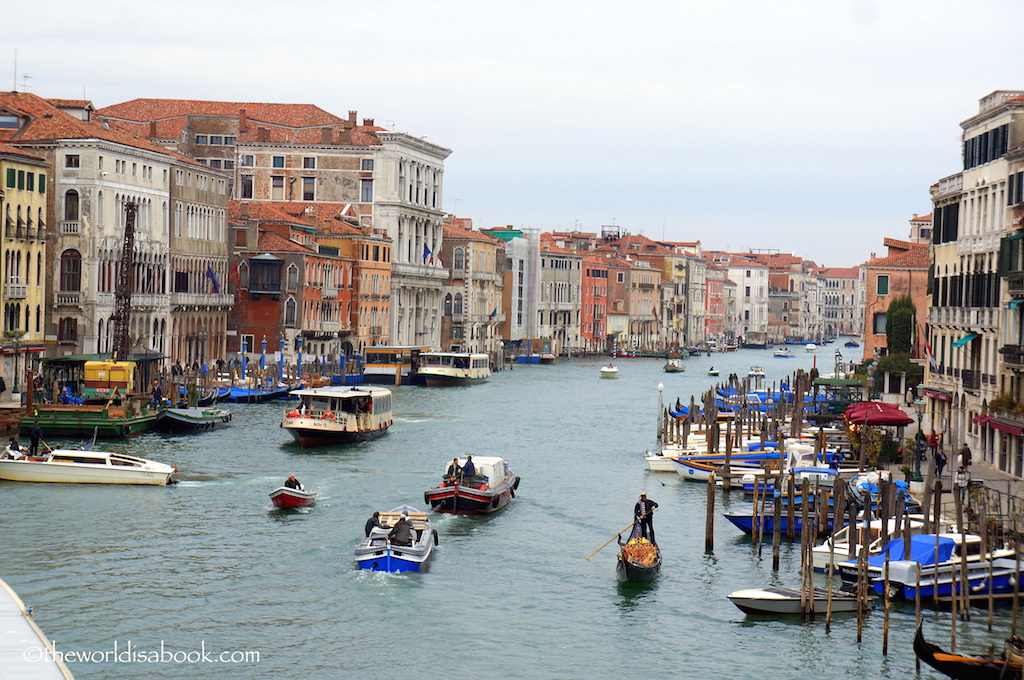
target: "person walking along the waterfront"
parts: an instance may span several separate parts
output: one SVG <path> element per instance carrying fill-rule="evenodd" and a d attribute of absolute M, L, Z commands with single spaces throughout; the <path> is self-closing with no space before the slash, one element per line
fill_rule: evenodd
<path fill-rule="evenodd" d="M 958 464 L 969 470 L 972 460 L 972 455 L 970 450 L 966 443 L 964 443 L 958 453 Z"/>
<path fill-rule="evenodd" d="M 941 478 L 945 466 L 947 462 L 947 457 L 941 447 L 934 449 L 935 471 L 937 477 Z"/>
<path fill-rule="evenodd" d="M 653 527 L 653 510 L 658 507 L 658 504 L 652 500 L 647 499 L 646 494 L 641 494 L 639 502 L 636 503 L 634 510 L 635 522 L 639 523 L 642 537 L 646 538 L 652 543 L 656 543 L 655 534 Z"/>
<path fill-rule="evenodd" d="M 966 466 L 961 465 L 956 474 L 956 483 L 962 504 L 966 502 L 968 483 L 969 485 L 969 476 Z"/>

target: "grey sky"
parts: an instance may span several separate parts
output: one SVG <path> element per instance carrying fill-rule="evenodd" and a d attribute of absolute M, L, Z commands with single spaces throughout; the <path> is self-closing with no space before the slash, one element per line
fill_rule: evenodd
<path fill-rule="evenodd" d="M 498 3 L 462 0 L 352 2 L 311 0 L 302 3 L 197 1 L 76 3 L 56 0 L 37 6 L 20 5 L 0 26 L 0 75 L 7 69 L 7 84 L 48 97 L 89 98 L 99 107 L 138 97 L 313 103 L 342 117 L 349 111 L 453 149 L 446 165 L 444 208 L 483 227 L 500 225 L 597 231 L 606 223 L 656 238 L 696 240 L 713 249 L 779 248 L 831 266 L 854 266 L 882 249 L 883 236 L 906 238 L 910 216 L 930 212 L 929 185 L 960 168 L 959 122 L 976 113 L 978 99 L 994 90 L 1024 88 L 1024 46 L 1019 38 L 1024 6 L 1019 0 L 720 0 L 708 2 L 610 2 L 605 0 Z"/>

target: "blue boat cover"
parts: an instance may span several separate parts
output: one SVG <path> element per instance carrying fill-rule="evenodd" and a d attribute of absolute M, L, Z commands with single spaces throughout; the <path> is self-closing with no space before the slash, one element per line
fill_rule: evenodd
<path fill-rule="evenodd" d="M 868 563 L 873 567 L 884 568 L 886 554 L 889 554 L 890 561 L 903 560 L 917 561 L 920 565 L 931 565 L 947 561 L 950 559 L 955 544 L 952 538 L 941 535 L 938 539 L 938 553 L 936 553 L 936 534 L 920 534 L 911 537 L 910 555 L 906 558 L 903 553 L 904 538 L 892 539 L 881 552 L 868 558 Z"/>
<path fill-rule="evenodd" d="M 762 444 L 759 442 L 751 442 L 747 444 L 747 451 L 750 452 L 754 451 L 758 451 L 762 449 Z M 764 446 L 765 449 L 777 449 L 777 442 L 766 442 Z"/>

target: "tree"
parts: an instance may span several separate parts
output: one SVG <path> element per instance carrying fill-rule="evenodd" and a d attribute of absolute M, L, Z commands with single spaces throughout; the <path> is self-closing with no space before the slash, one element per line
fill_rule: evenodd
<path fill-rule="evenodd" d="M 905 294 L 894 299 L 890 304 L 887 311 L 886 322 L 887 347 L 889 354 L 904 354 L 909 355 L 911 350 L 916 312 L 916 308 L 909 294 Z"/>

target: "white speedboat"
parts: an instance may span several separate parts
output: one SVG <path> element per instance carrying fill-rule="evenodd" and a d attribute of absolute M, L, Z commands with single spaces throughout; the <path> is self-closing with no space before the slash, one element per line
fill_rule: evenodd
<path fill-rule="evenodd" d="M 773 355 L 776 358 L 792 358 L 796 355 L 789 349 L 787 348 L 779 348 L 774 350 Z"/>
<path fill-rule="evenodd" d="M 424 352 L 419 354 L 419 364 L 415 376 L 415 381 L 421 381 L 427 386 L 450 386 L 475 384 L 487 381 L 491 372 L 488 354 L 463 352 Z"/>
<path fill-rule="evenodd" d="M 818 347 L 816 344 L 812 343 L 807 343 L 805 346 L 805 350 L 808 352 L 813 352 L 817 351 Z"/>
<path fill-rule="evenodd" d="M 176 469 L 169 465 L 150 460 L 113 452 L 78 449 L 53 449 L 43 456 L 28 457 L 24 451 L 12 451 L 8 446 L 0 457 L 0 479 L 13 481 L 110 484 L 167 485 Z"/>
<path fill-rule="evenodd" d="M 892 539 L 904 536 L 904 522 L 900 519 L 891 519 L 886 522 L 875 518 L 869 522 L 861 520 L 854 535 L 855 542 L 852 548 L 852 556 L 855 560 L 860 554 L 864 536 L 863 532 L 868 531 L 868 556 L 879 554 Z M 835 569 L 839 563 L 851 560 L 850 526 L 846 525 L 823 542 L 812 549 L 813 568 L 818 571 L 827 571 L 830 561 Z M 910 515 L 910 536 L 922 533 L 924 526 L 923 515 Z M 946 533 L 956 531 L 953 523 L 940 519 L 940 532 Z"/>
<path fill-rule="evenodd" d="M 814 588 L 812 593 L 805 592 L 802 598 L 800 590 L 790 588 L 768 587 L 769 588 L 749 589 L 734 592 L 727 596 L 737 607 L 746 613 L 766 615 L 811 613 L 825 614 L 830 606 L 833 613 L 842 612 L 852 612 L 857 610 L 857 597 L 853 594 L 840 591 L 829 591 L 822 588 Z"/>
<path fill-rule="evenodd" d="M 395 508 L 388 512 L 380 512 L 379 521 L 384 527 L 373 527 L 370 534 L 359 543 L 354 552 L 359 568 L 365 570 L 391 572 L 422 571 L 429 561 L 434 547 L 437 543 L 437 533 L 432 527 L 425 512 L 421 512 L 410 506 L 404 505 Z M 414 535 L 410 545 L 393 544 L 388 538 L 391 528 L 405 514 L 412 523 Z"/>
<path fill-rule="evenodd" d="M 607 364 L 602 366 L 600 370 L 600 374 L 601 378 L 618 378 L 618 367 L 613 364 Z"/>
<path fill-rule="evenodd" d="M 750 369 L 748 372 L 748 377 L 757 378 L 761 378 L 765 377 L 765 372 L 762 366 L 755 365 L 750 367 Z"/>
<path fill-rule="evenodd" d="M 391 391 L 382 387 L 331 386 L 291 391 L 301 400 L 300 406 L 290 408 L 286 413 L 280 427 L 289 431 L 302 447 L 324 444 L 341 444 L 372 439 L 384 435 L 393 422 Z"/>
<path fill-rule="evenodd" d="M 663 365 L 663 370 L 670 373 L 675 372 L 685 372 L 685 367 L 680 359 L 670 359 Z"/>

